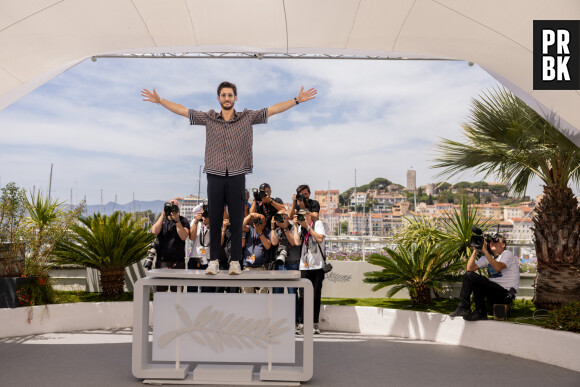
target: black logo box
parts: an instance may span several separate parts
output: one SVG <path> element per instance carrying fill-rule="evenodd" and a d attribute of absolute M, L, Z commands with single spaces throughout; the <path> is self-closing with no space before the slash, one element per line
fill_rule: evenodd
<path fill-rule="evenodd" d="M 533 20 L 533 90 L 580 90 L 580 20 Z M 550 56 L 555 58 L 563 55 L 568 57 L 568 54 L 557 54 L 557 42 L 548 47 L 548 54 L 543 53 L 543 30 L 551 30 L 556 32 L 558 30 L 564 30 L 568 31 L 570 39 L 568 44 L 569 54 L 569 58 L 567 64 L 568 72 L 570 76 L 570 80 L 543 80 L 543 56 Z"/>

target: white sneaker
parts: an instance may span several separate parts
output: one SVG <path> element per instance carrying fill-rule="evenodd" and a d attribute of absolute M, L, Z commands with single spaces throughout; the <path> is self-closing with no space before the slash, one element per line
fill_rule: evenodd
<path fill-rule="evenodd" d="M 303 324 L 299 323 L 300 324 L 296 324 L 295 330 L 295 334 L 298 335 L 303 335 L 304 328 Z"/>
<path fill-rule="evenodd" d="M 321 333 L 319 328 L 319 324 L 317 323 L 315 323 L 314 326 L 313 333 L 315 334 L 319 334 Z"/>
<path fill-rule="evenodd" d="M 240 263 L 237 261 L 231 261 L 229 265 L 229 274 L 232 275 L 237 275 L 241 274 L 241 270 Z"/>
<path fill-rule="evenodd" d="M 206 269 L 205 274 L 210 274 L 214 275 L 218 273 L 219 271 L 219 263 L 217 259 L 209 262 L 208 266 Z"/>

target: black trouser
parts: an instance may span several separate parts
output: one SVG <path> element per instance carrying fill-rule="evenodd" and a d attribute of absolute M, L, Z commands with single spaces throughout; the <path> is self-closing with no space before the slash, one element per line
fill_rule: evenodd
<path fill-rule="evenodd" d="M 492 303 L 507 303 L 512 300 L 508 291 L 500 285 L 491 281 L 487 278 L 476 273 L 467 271 L 469 272 L 464 272 L 462 286 L 460 294 L 460 305 L 466 309 L 470 309 L 470 298 L 472 293 L 474 297 L 475 309 L 483 314 L 487 314 L 485 299 L 489 300 Z"/>
<path fill-rule="evenodd" d="M 301 270 L 301 278 L 306 278 L 310 280 L 313 286 L 313 298 L 314 296 L 313 304 L 314 308 L 313 315 L 313 323 L 319 323 L 319 318 L 321 302 L 321 295 L 322 285 L 325 275 L 323 269 L 315 269 L 313 270 Z M 303 288 L 299 288 L 299 304 L 298 311 L 299 315 L 298 319 L 300 323 L 303 323 L 304 315 L 303 309 L 304 305 L 304 293 Z"/>
<path fill-rule="evenodd" d="M 207 174 L 208 188 L 207 187 L 209 211 L 210 231 L 210 260 L 215 260 L 219 258 L 221 246 L 221 231 L 223 224 L 223 219 L 224 205 L 228 205 L 228 210 L 231 235 L 231 256 L 230 261 L 237 261 L 241 263 L 242 259 L 242 227 L 244 216 L 244 207 L 247 203 L 245 192 L 245 175 L 227 176 L 220 176 L 211 174 Z"/>
<path fill-rule="evenodd" d="M 155 263 L 155 268 L 157 269 L 161 268 L 168 269 L 185 269 L 185 261 L 162 261 L 158 259 L 157 259 Z M 155 286 L 155 291 L 158 292 L 165 292 L 169 289 L 168 288 L 167 286 Z M 171 292 L 177 292 L 177 286 L 171 286 Z"/>

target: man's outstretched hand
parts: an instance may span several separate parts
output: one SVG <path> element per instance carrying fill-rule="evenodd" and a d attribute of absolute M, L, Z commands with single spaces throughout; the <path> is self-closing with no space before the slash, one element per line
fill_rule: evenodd
<path fill-rule="evenodd" d="M 304 91 L 304 87 L 302 86 L 297 98 L 299 103 L 302 103 L 310 100 L 316 98 L 317 90 L 313 88 L 310 89 L 306 91 Z"/>
<path fill-rule="evenodd" d="M 144 97 L 142 101 L 146 101 L 154 103 L 159 103 L 161 102 L 161 98 L 157 93 L 155 89 L 154 88 L 152 92 L 146 89 L 141 90 L 141 96 Z"/>

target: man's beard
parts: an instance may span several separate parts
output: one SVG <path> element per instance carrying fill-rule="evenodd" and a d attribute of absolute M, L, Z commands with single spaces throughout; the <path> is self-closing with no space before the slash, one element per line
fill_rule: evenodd
<path fill-rule="evenodd" d="M 229 110 L 233 109 L 234 105 L 233 101 L 229 106 L 224 106 L 224 103 L 220 103 L 221 108 L 224 110 Z"/>

